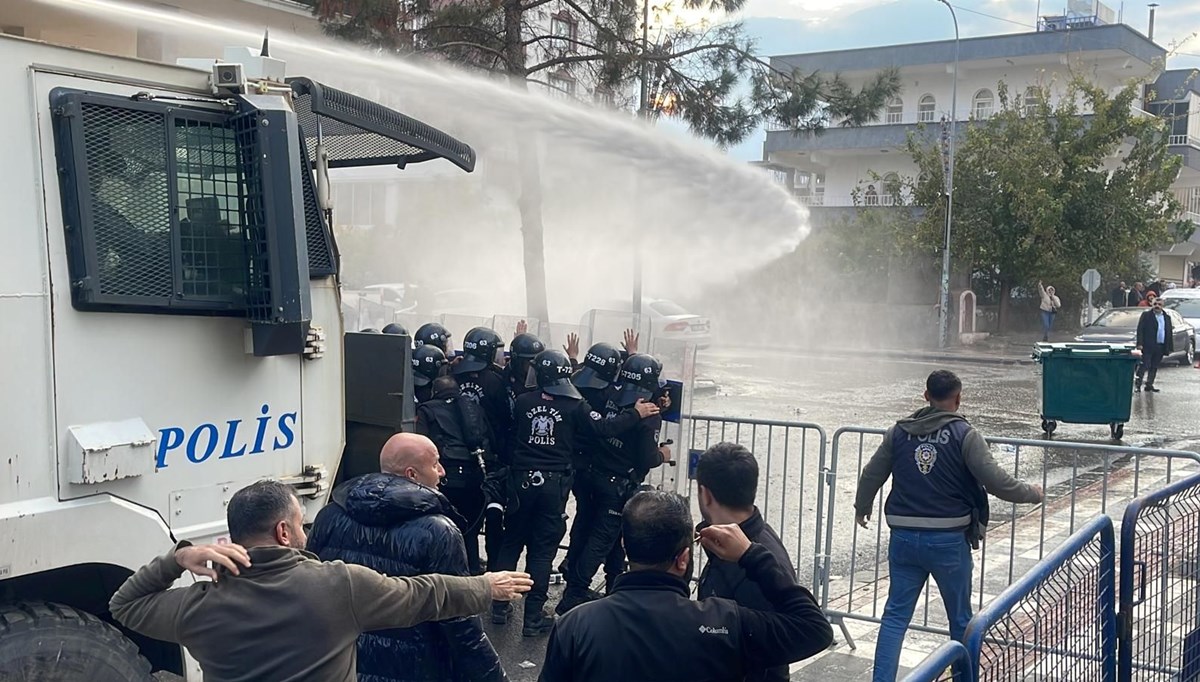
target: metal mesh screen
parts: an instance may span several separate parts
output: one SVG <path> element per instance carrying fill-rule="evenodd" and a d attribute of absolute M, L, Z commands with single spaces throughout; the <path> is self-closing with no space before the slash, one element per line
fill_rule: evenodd
<path fill-rule="evenodd" d="M 271 276 L 264 185 L 259 159 L 261 144 L 258 128 L 258 116 L 254 111 L 233 117 L 232 126 L 236 136 L 245 190 L 243 206 L 248 259 L 246 304 L 248 319 L 257 322 L 269 322 L 273 317 L 271 287 Z"/>
<path fill-rule="evenodd" d="M 305 135 L 309 155 L 315 158 L 317 134 L 320 130 L 330 167 L 415 163 L 443 157 L 468 171 L 474 168 L 475 154 L 470 146 L 435 128 L 377 103 L 303 78 L 288 79 L 295 93 L 293 106 Z"/>
<path fill-rule="evenodd" d="M 1142 508 L 1134 520 L 1133 540 L 1132 547 L 1123 546 L 1121 551 L 1132 553 L 1132 565 L 1123 560 L 1123 570 L 1131 570 L 1136 600 L 1130 611 L 1131 623 L 1127 625 L 1134 677 L 1139 680 L 1159 680 L 1192 679 L 1200 670 L 1200 529 L 1200 487 L 1193 485 Z"/>
<path fill-rule="evenodd" d="M 308 152 L 307 145 L 301 145 L 300 150 L 304 163 L 301 169 L 301 178 L 306 230 L 306 242 L 308 255 L 310 276 L 317 277 L 329 276 L 336 273 L 335 260 L 327 224 L 317 200 L 315 184 L 313 180 L 312 165 Z M 299 133 L 303 136 L 303 130 Z"/>
<path fill-rule="evenodd" d="M 1105 593 L 1111 595 L 1113 576 L 1104 555 L 1112 550 L 1104 546 L 1101 537 L 1093 537 L 1075 552 L 1061 565 L 1048 571 L 1035 586 L 985 631 L 983 643 L 979 652 L 977 677 L 978 681 L 1069 680 L 1076 682 L 1107 682 L 1103 657 L 1115 652 L 1116 644 L 1105 631 Z"/>
<path fill-rule="evenodd" d="M 171 241 L 171 218 L 166 151 L 168 147 L 166 121 L 162 113 L 85 103 L 80 106 L 92 228 L 94 236 L 96 278 L 99 294 L 111 296 L 146 297 L 170 297 L 173 293 Z"/>
<path fill-rule="evenodd" d="M 424 150 L 362 129 L 356 126 L 327 117 L 322 117 L 321 126 L 325 148 L 331 166 L 338 166 L 339 162 L 354 161 L 354 165 L 371 165 L 377 162 L 392 163 L 401 163 L 406 160 L 417 161 L 427 156 Z M 294 98 L 294 107 L 303 130 L 312 136 L 306 138 L 306 147 L 310 158 L 315 157 L 317 139 L 314 134 L 318 129 L 318 115 L 313 112 L 311 106 L 311 96 L 306 95 Z"/>
<path fill-rule="evenodd" d="M 241 214 L 241 191 L 235 134 L 232 129 L 224 124 L 182 119 L 175 119 L 176 192 L 178 200 L 181 288 L 185 297 L 217 297 L 224 299 L 244 297 L 246 285 L 246 246 Z"/>

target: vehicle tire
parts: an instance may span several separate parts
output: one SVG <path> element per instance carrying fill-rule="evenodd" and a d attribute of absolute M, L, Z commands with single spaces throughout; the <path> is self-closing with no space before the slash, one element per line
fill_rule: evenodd
<path fill-rule="evenodd" d="M 1119 423 L 1110 425 L 1110 431 L 1114 440 L 1121 440 L 1123 436 L 1124 430 L 1124 423 Z"/>
<path fill-rule="evenodd" d="M 78 680 L 93 682 L 149 682 L 153 679 L 149 662 L 141 656 L 136 646 L 117 629 L 93 615 L 65 605 L 45 602 L 24 602 L 0 606 L 0 680 L 20 680 L 24 682 L 68 682 Z"/>
<path fill-rule="evenodd" d="M 1180 360 L 1180 365 L 1185 367 L 1194 364 L 1195 360 L 1195 347 L 1196 343 L 1194 338 L 1189 343 L 1184 355 Z"/>
<path fill-rule="evenodd" d="M 1045 433 L 1048 437 L 1053 434 L 1057 427 L 1057 422 L 1053 420 L 1045 420 L 1045 418 L 1042 422 L 1042 428 Z"/>

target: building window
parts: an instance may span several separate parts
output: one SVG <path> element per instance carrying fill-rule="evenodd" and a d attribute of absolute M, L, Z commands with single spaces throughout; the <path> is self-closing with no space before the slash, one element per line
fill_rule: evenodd
<path fill-rule="evenodd" d="M 576 94 L 576 80 L 567 73 L 551 74 L 548 80 L 553 95 L 565 98 L 574 98 Z"/>
<path fill-rule="evenodd" d="M 867 206 L 875 206 L 879 205 L 879 196 L 874 184 L 869 184 L 866 189 L 864 199 Z"/>
<path fill-rule="evenodd" d="M 926 94 L 920 98 L 918 108 L 918 121 L 927 123 L 935 121 L 936 101 L 932 94 Z"/>
<path fill-rule="evenodd" d="M 573 41 L 577 40 L 577 23 L 565 12 L 561 12 L 551 17 L 551 34 L 556 37 L 565 39 L 569 41 Z M 564 43 L 563 47 L 575 52 L 576 45 L 573 43 Z"/>
<path fill-rule="evenodd" d="M 975 93 L 973 100 L 973 117 L 980 120 L 990 118 L 994 110 L 994 94 L 988 89 L 982 89 Z"/>
<path fill-rule="evenodd" d="M 1024 95 L 1023 106 L 1024 116 L 1031 116 L 1036 112 L 1039 101 L 1039 94 L 1036 87 L 1031 86 L 1026 88 Z"/>
<path fill-rule="evenodd" d="M 595 103 L 603 107 L 611 108 L 615 107 L 614 93 L 606 88 L 597 88 L 593 90 L 593 98 Z"/>
<path fill-rule="evenodd" d="M 902 122 L 903 114 L 903 102 L 899 97 L 895 97 L 887 102 L 886 109 L 886 116 L 885 121 L 889 124 L 897 124 Z"/>

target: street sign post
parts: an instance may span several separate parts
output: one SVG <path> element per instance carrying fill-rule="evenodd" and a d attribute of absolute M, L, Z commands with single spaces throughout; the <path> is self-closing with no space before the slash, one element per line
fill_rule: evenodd
<path fill-rule="evenodd" d="M 1081 281 L 1082 286 L 1088 294 L 1087 324 L 1091 324 L 1093 311 L 1093 293 L 1099 288 L 1102 278 L 1100 273 L 1095 269 L 1088 269 L 1082 274 Z"/>

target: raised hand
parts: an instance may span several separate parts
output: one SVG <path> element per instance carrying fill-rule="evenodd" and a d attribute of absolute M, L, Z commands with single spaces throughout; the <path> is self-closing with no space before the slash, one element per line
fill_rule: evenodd
<path fill-rule="evenodd" d="M 578 334 L 573 333 L 569 333 L 567 337 L 567 343 L 564 347 L 564 350 L 571 360 L 576 360 L 578 357 L 580 340 Z"/>
<path fill-rule="evenodd" d="M 635 355 L 638 351 L 639 334 L 632 329 L 626 329 L 624 332 L 622 346 L 628 355 Z"/>
<path fill-rule="evenodd" d="M 518 336 L 522 334 L 528 333 L 528 325 L 527 321 L 522 319 L 517 323 L 515 332 L 515 336 Z"/>
<path fill-rule="evenodd" d="M 239 544 L 227 543 L 183 547 L 175 551 L 175 562 L 182 568 L 195 574 L 211 578 L 215 583 L 218 579 L 220 573 L 215 568 L 222 565 L 233 575 L 239 575 L 240 571 L 239 566 L 249 567 L 251 563 L 247 550 Z"/>
<path fill-rule="evenodd" d="M 723 524 L 706 527 L 699 531 L 700 541 L 704 548 L 721 560 L 735 563 L 739 561 L 752 544 L 749 539 L 737 524 Z"/>

